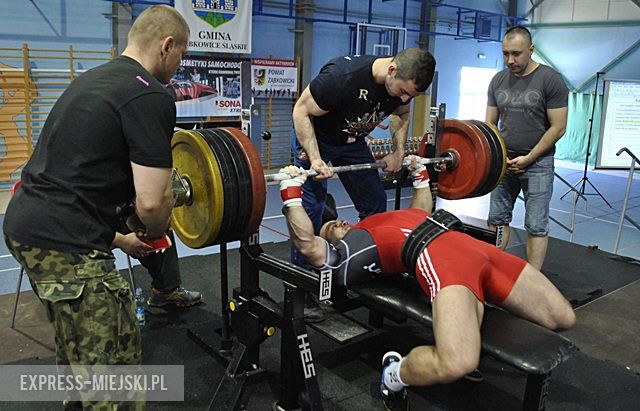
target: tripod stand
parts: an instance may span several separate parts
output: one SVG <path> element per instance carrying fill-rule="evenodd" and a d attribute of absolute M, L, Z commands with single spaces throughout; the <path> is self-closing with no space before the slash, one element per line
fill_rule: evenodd
<path fill-rule="evenodd" d="M 598 84 L 600 76 L 605 72 L 599 72 L 596 74 L 595 85 L 595 89 L 593 97 L 591 116 L 589 120 L 590 124 L 587 143 L 586 159 L 585 157 L 583 176 L 582 179 L 577 182 L 566 192 L 559 198 L 562 199 L 570 192 L 578 186 L 580 185 L 578 191 L 581 196 L 591 195 L 598 195 L 612 209 L 611 205 L 594 185 L 589 180 L 587 173 L 589 159 L 591 152 L 590 148 L 592 137 L 593 124 L 596 102 L 598 94 Z M 595 193 L 585 193 L 586 184 L 589 184 Z M 578 197 L 576 197 L 576 202 Z"/>

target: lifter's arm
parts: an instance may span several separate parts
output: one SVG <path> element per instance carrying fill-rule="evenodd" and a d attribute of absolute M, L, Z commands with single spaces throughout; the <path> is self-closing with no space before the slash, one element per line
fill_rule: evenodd
<path fill-rule="evenodd" d="M 415 189 L 410 203 L 409 208 L 418 208 L 430 212 L 432 211 L 433 203 L 431 192 L 430 188 L 418 188 L 420 189 Z"/>
<path fill-rule="evenodd" d="M 308 263 L 314 266 L 320 266 L 324 264 L 326 255 L 326 241 L 322 238 L 314 235 L 314 227 L 306 211 L 302 205 L 301 195 L 302 195 L 301 187 L 307 177 L 307 173 L 302 169 L 291 165 L 280 170 L 280 173 L 291 175 L 292 179 L 280 181 L 280 191 L 283 202 L 283 210 L 287 223 L 291 239 L 298 250 L 303 256 Z"/>
<path fill-rule="evenodd" d="M 291 239 L 298 250 L 309 264 L 318 267 L 323 265 L 326 260 L 326 242 L 323 238 L 314 235 L 314 231 L 312 223 L 307 214 L 305 209 L 301 206 L 293 206 L 291 207 L 286 207 L 284 211 Z"/>
<path fill-rule="evenodd" d="M 429 175 L 425 165 L 417 163 L 417 161 L 420 157 L 413 155 L 409 155 L 405 159 L 410 161 L 409 168 L 413 181 L 414 192 L 410 203 L 409 208 L 415 208 L 422 209 L 431 213 L 433 205 L 433 200 L 431 190 L 429 184 Z"/>

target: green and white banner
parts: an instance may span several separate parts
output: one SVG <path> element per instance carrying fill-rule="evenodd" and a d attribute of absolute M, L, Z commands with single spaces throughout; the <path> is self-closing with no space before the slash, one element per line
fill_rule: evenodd
<path fill-rule="evenodd" d="M 293 99 L 297 98 L 297 82 L 298 74 L 296 61 L 292 60 L 274 59 L 260 59 L 256 58 L 251 60 L 252 64 L 252 97 Z"/>
<path fill-rule="evenodd" d="M 175 0 L 175 8 L 186 20 L 190 28 L 189 51 L 197 51 L 227 53 L 251 53 L 252 21 L 252 0 Z"/>

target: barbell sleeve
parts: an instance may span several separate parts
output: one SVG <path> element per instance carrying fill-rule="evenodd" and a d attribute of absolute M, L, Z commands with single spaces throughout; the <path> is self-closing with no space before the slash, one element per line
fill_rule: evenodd
<path fill-rule="evenodd" d="M 352 171 L 358 171 L 375 169 L 386 168 L 386 162 L 380 160 L 379 162 L 356 164 L 342 166 L 330 167 L 330 168 L 334 173 L 338 173 Z M 447 162 L 453 161 L 453 157 L 447 153 L 445 157 L 427 158 L 423 158 L 418 161 L 422 165 Z M 289 174 L 283 173 L 275 173 L 273 174 L 268 174 L 264 175 L 266 182 L 272 182 L 285 180 L 293 178 Z M 313 177 L 319 174 L 314 169 L 310 169 L 306 171 L 307 177 Z M 410 165 L 410 161 L 406 159 L 403 163 L 404 167 Z"/>

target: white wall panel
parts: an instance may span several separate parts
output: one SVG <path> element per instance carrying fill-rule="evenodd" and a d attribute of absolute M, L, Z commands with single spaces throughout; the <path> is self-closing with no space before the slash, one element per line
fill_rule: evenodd
<path fill-rule="evenodd" d="M 631 1 L 619 0 L 612 0 L 609 13 L 609 20 L 640 20 L 640 7 L 639 7 Z"/>
<path fill-rule="evenodd" d="M 535 9 L 533 15 L 534 19 L 534 23 L 548 23 L 567 22 L 572 20 L 573 8 L 572 1 L 562 0 L 549 0 L 542 3 L 542 5 Z"/>
<path fill-rule="evenodd" d="M 533 11 L 533 23 L 549 23 L 570 22 L 574 23 L 624 20 L 640 20 L 640 8 L 632 0 L 545 0 Z M 527 6 L 527 12 L 531 9 L 530 2 Z"/>
<path fill-rule="evenodd" d="M 585 21 L 592 21 L 607 20 L 609 5 L 608 1 L 600 0 L 575 0 L 572 19 L 570 21 L 576 22 Z"/>

